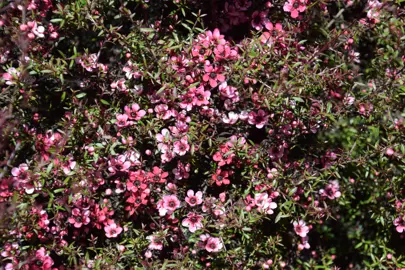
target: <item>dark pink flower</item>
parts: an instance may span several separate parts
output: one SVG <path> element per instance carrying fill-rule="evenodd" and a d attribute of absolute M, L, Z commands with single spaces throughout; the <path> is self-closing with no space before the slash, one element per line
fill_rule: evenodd
<path fill-rule="evenodd" d="M 209 61 L 206 61 L 204 69 L 205 70 L 205 74 L 203 75 L 203 79 L 205 82 L 209 82 L 210 86 L 214 88 L 215 87 L 218 85 L 218 82 L 224 82 L 225 80 L 225 76 L 219 72 L 221 72 L 221 70 L 218 66 L 216 67 L 212 66 Z"/>
<path fill-rule="evenodd" d="M 259 129 L 260 129 L 264 127 L 264 125 L 266 125 L 268 120 L 268 116 L 263 110 L 259 110 L 258 113 L 252 112 L 249 113 L 249 115 L 248 120 L 249 124 L 257 126 L 255 127 Z"/>
<path fill-rule="evenodd" d="M 139 120 L 144 116 L 146 115 L 146 111 L 142 110 L 140 110 L 140 106 L 136 103 L 133 103 L 131 107 L 125 106 L 124 109 L 126 115 L 128 115 L 128 118 L 132 120 Z"/>
<path fill-rule="evenodd" d="M 54 262 L 51 257 L 47 254 L 46 253 L 46 249 L 43 247 L 42 247 L 38 250 L 37 250 L 35 254 L 35 258 L 31 264 L 29 269 L 36 270 L 49 270 L 51 269 Z"/>
<path fill-rule="evenodd" d="M 291 17 L 293 18 L 297 18 L 299 14 L 300 13 L 304 12 L 306 10 L 306 6 L 307 0 L 290 0 L 286 3 L 285 3 L 283 7 L 284 11 L 289 12 L 291 13 Z"/>
<path fill-rule="evenodd" d="M 193 105 L 198 106 L 208 105 L 209 103 L 209 99 L 211 94 L 210 91 L 204 91 L 204 86 L 201 86 L 196 89 L 195 88 L 195 93 L 193 101 Z"/>
<path fill-rule="evenodd" d="M 252 19 L 251 23 L 252 27 L 258 31 L 262 31 L 264 25 L 267 29 L 270 22 L 269 19 L 267 17 L 268 13 L 265 11 L 260 11 L 262 12 L 256 11 L 252 14 Z"/>
<path fill-rule="evenodd" d="M 166 179 L 168 175 L 168 172 L 163 171 L 162 169 L 156 166 L 154 166 L 152 172 L 148 172 L 148 175 L 147 175 L 151 182 L 158 183 L 162 183 L 166 182 Z"/>
<path fill-rule="evenodd" d="M 203 226 L 201 222 L 204 216 L 191 212 L 187 214 L 187 218 L 185 218 L 182 222 L 182 226 L 186 227 L 193 233 L 197 230 L 201 229 Z"/>
<path fill-rule="evenodd" d="M 81 211 L 80 209 L 76 208 L 75 207 L 72 211 L 72 216 L 68 218 L 68 222 L 72 224 L 76 228 L 80 228 L 83 226 L 81 225 L 86 225 L 90 223 L 90 219 L 89 214 L 90 216 L 90 212 L 89 210 L 85 210 Z"/>

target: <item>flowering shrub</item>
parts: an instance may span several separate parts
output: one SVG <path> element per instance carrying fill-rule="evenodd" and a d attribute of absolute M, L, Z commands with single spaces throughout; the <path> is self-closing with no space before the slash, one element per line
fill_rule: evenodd
<path fill-rule="evenodd" d="M 169 0 L 159 1 L 136 0 L 108 1 L 86 0 L 10 0 L 0 2 L 0 71 L 1 77 L 0 110 L 0 174 L 1 264 L 4 269 L 274 269 L 405 269 L 405 163 L 404 87 L 405 51 L 405 11 L 402 0 L 233 0 L 218 1 Z"/>

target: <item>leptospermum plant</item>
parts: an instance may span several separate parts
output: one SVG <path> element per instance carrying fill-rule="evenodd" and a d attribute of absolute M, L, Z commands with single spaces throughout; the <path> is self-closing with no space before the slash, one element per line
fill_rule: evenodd
<path fill-rule="evenodd" d="M 405 59 L 403 2 L 399 0 L 277 0 L 96 1 L 31 0 L 27 1 L 1 1 L 0 6 L 0 227 L 1 269 L 341 269 L 405 269 L 405 172 L 404 79 Z"/>

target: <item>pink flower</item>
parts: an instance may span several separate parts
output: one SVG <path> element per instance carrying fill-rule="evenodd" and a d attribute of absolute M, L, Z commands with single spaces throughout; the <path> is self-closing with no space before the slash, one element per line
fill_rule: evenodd
<path fill-rule="evenodd" d="M 270 22 L 269 19 L 267 17 L 268 13 L 265 11 L 260 11 L 262 12 L 256 11 L 252 14 L 252 19 L 251 23 L 252 27 L 258 31 L 262 31 L 264 25 L 267 29 Z"/>
<path fill-rule="evenodd" d="M 172 170 L 173 174 L 175 175 L 175 179 L 178 180 L 184 179 L 188 179 L 190 174 L 189 175 L 190 169 L 190 164 L 186 163 L 188 164 L 185 165 L 179 160 L 177 164 L 177 167 Z"/>
<path fill-rule="evenodd" d="M 154 250 L 162 250 L 163 248 L 163 242 L 162 238 L 157 236 L 151 235 L 145 238 L 150 241 L 150 243 L 147 249 Z"/>
<path fill-rule="evenodd" d="M 202 86 L 201 86 L 196 89 L 193 101 L 193 105 L 197 106 L 208 105 L 209 103 L 209 99 L 211 94 L 210 91 L 204 91 L 204 87 Z"/>
<path fill-rule="evenodd" d="M 273 44 L 277 41 L 282 41 L 283 39 L 284 31 L 282 30 L 282 26 L 280 23 L 276 23 L 275 26 L 270 22 L 270 23 L 266 25 L 266 28 L 270 31 L 268 32 L 264 32 L 260 38 L 261 42 L 264 44 L 272 45 Z"/>
<path fill-rule="evenodd" d="M 40 249 L 36 251 L 35 256 L 35 258 L 30 266 L 29 270 L 30 269 L 35 270 L 50 270 L 54 262 L 50 256 L 46 254 L 46 249 L 43 247 L 40 248 Z"/>
<path fill-rule="evenodd" d="M 79 228 L 83 226 L 81 225 L 86 225 L 90 223 L 90 219 L 89 214 L 90 216 L 90 211 L 88 210 L 81 211 L 80 209 L 76 208 L 75 207 L 72 211 L 72 216 L 68 218 L 68 222 L 74 226 L 75 228 Z"/>
<path fill-rule="evenodd" d="M 142 76 L 142 72 L 140 72 L 138 66 L 133 64 L 130 60 L 129 60 L 126 65 L 123 69 L 123 70 L 126 74 L 127 79 L 136 78 L 140 78 Z"/>
<path fill-rule="evenodd" d="M 12 175 L 13 175 L 15 180 L 20 181 L 24 183 L 28 182 L 29 181 L 28 166 L 27 164 L 23 163 L 21 164 L 20 164 L 18 168 L 13 168 L 11 171 Z"/>
<path fill-rule="evenodd" d="M 268 116 L 263 110 L 259 110 L 258 113 L 252 112 L 249 113 L 248 120 L 249 124 L 257 126 L 255 127 L 259 129 L 260 129 L 264 127 L 264 125 L 266 125 L 268 120 Z"/>
<path fill-rule="evenodd" d="M 158 167 L 156 166 L 154 166 L 153 169 L 153 171 L 148 173 L 148 178 L 149 178 L 151 182 L 158 183 L 162 183 L 166 182 L 166 179 L 169 174 Z"/>
<path fill-rule="evenodd" d="M 114 174 L 117 172 L 127 172 L 131 165 L 131 162 L 126 160 L 126 156 L 124 155 L 120 155 L 116 158 L 112 158 L 114 159 L 109 160 L 108 164 L 109 166 L 108 170 L 113 174 Z"/>
<path fill-rule="evenodd" d="M 217 169 L 215 174 L 213 174 L 212 178 L 215 182 L 217 186 L 221 186 L 222 184 L 227 185 L 231 184 L 230 183 L 230 180 L 228 179 L 229 175 L 229 172 L 225 170 L 223 172 L 221 169 Z"/>
<path fill-rule="evenodd" d="M 274 201 L 273 203 L 271 197 L 270 199 L 267 193 L 258 193 L 260 194 L 255 194 L 254 202 L 260 212 L 264 212 L 268 214 L 272 214 L 274 213 L 273 209 L 277 208 L 277 205 Z"/>
<path fill-rule="evenodd" d="M 202 197 L 202 193 L 203 192 L 199 191 L 195 193 L 194 192 L 193 190 L 188 190 L 187 193 L 187 198 L 186 196 L 185 201 L 191 206 L 195 206 L 201 204 L 203 202 Z"/>
<path fill-rule="evenodd" d="M 204 216 L 191 212 L 187 214 L 187 218 L 182 221 L 182 226 L 186 227 L 193 233 L 197 230 L 201 229 L 203 226 L 201 222 Z"/>
<path fill-rule="evenodd" d="M 17 80 L 20 75 L 20 72 L 15 69 L 16 68 L 10 67 L 12 68 L 8 68 L 7 72 L 2 74 L 3 79 L 5 80 L 7 85 L 12 85 L 16 84 L 16 78 Z"/>
<path fill-rule="evenodd" d="M 105 233 L 107 238 L 116 238 L 122 231 L 124 229 L 115 223 L 113 223 L 106 225 L 104 228 Z"/>
<path fill-rule="evenodd" d="M 306 237 L 309 231 L 309 228 L 303 220 L 299 220 L 298 222 L 294 221 L 293 223 L 294 229 L 297 235 L 301 236 L 302 237 Z"/>
<path fill-rule="evenodd" d="M 405 229 L 405 219 L 403 217 L 399 217 L 395 219 L 394 222 L 393 222 L 396 227 L 396 231 L 399 233 L 402 233 Z"/>
<path fill-rule="evenodd" d="M 333 180 L 335 181 L 330 181 L 328 185 L 323 189 L 322 188 L 319 192 L 322 197 L 327 197 L 332 200 L 340 197 L 341 196 L 341 192 L 339 190 L 339 184 L 337 180 Z"/>
<path fill-rule="evenodd" d="M 238 114 L 233 112 L 229 112 L 228 115 L 224 114 L 222 118 L 222 121 L 227 124 L 231 124 L 230 125 L 234 124 L 238 121 L 239 117 L 239 115 Z"/>
<path fill-rule="evenodd" d="M 224 82 L 225 80 L 225 76 L 220 73 L 221 71 L 220 67 L 213 67 L 210 63 L 209 61 L 206 61 L 204 69 L 205 70 L 205 74 L 203 76 L 203 81 L 208 82 L 212 88 L 216 87 L 218 84 L 218 82 Z"/>
<path fill-rule="evenodd" d="M 217 252 L 222 249 L 223 245 L 219 238 L 213 237 L 209 237 L 207 241 L 206 240 L 205 249 L 209 252 Z"/>
<path fill-rule="evenodd" d="M 140 106 L 136 103 L 135 103 L 130 107 L 126 106 L 125 105 L 124 110 L 129 119 L 134 120 L 139 120 L 144 116 L 146 115 L 146 111 L 142 110 L 140 110 Z"/>
<path fill-rule="evenodd" d="M 117 120 L 116 125 L 121 128 L 124 127 L 128 126 L 132 124 L 132 122 L 128 121 L 127 123 L 128 117 L 128 115 L 126 114 L 117 114 L 116 117 Z"/>
<path fill-rule="evenodd" d="M 179 155 L 182 156 L 186 154 L 189 151 L 190 147 L 188 143 L 188 141 L 187 136 L 185 136 L 180 140 L 175 142 L 173 146 L 174 146 L 174 150 L 173 148 L 174 153 Z"/>
<path fill-rule="evenodd" d="M 300 13 L 305 11 L 306 10 L 306 6 L 307 0 L 290 0 L 286 3 L 285 3 L 283 7 L 284 11 L 289 12 L 291 13 L 291 17 L 293 18 L 297 18 L 299 14 Z"/>
<path fill-rule="evenodd" d="M 159 215 L 161 216 L 165 216 L 166 214 L 170 214 L 169 215 L 175 211 L 176 209 L 180 207 L 180 202 L 176 195 L 166 195 L 158 202 L 157 206 L 159 210 Z"/>

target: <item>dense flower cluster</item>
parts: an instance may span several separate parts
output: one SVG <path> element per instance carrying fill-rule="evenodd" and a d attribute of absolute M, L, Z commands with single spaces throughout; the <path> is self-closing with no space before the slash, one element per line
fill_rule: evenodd
<path fill-rule="evenodd" d="M 0 245 L 2 269 L 204 269 L 404 269 L 405 193 L 404 85 L 405 81 L 404 8 L 400 1 L 377 0 L 270 0 L 101 1 L 30 0 L 0 2 L 0 157 Z"/>

